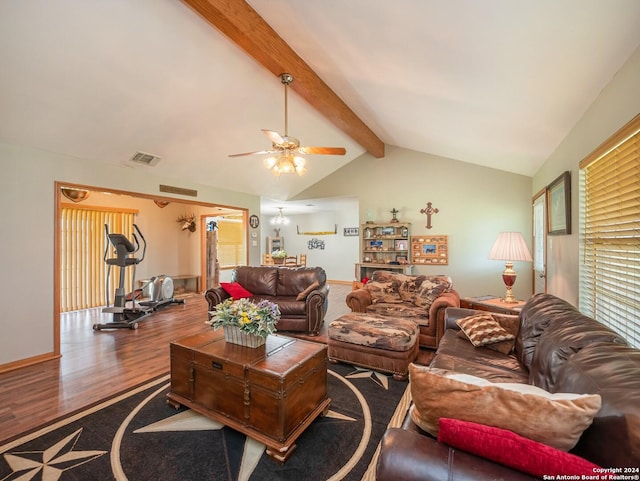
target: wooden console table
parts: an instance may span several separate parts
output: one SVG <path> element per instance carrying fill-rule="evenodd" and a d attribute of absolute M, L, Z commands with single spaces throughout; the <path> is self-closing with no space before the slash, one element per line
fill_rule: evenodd
<path fill-rule="evenodd" d="M 516 303 L 506 303 L 499 297 L 491 295 L 487 295 L 483 296 L 460 298 L 460 307 L 465 308 L 487 311 L 496 313 L 518 315 L 525 303 L 525 301 L 519 301 Z"/>
<path fill-rule="evenodd" d="M 280 463 L 285 463 L 296 448 L 295 441 L 314 420 L 328 411 L 331 399 L 327 397 L 327 345 L 275 335 L 268 337 L 265 345 L 253 349 L 225 342 L 223 330 L 211 330 L 174 341 L 170 344 L 171 362 L 171 386 L 167 402 L 174 407 L 183 405 L 236 430 L 266 445 L 266 454 Z"/>

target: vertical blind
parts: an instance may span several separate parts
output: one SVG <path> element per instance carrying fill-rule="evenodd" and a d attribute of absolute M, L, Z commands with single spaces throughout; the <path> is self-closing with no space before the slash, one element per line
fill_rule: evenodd
<path fill-rule="evenodd" d="M 63 204 L 61 209 L 60 244 L 60 309 L 64 312 L 107 305 L 107 291 L 112 304 L 120 268 L 113 266 L 110 278 L 110 285 L 106 287 L 106 265 L 104 261 L 104 254 L 107 243 L 104 225 L 108 224 L 110 233 L 121 233 L 131 240 L 135 211 L 116 211 L 99 207 L 88 207 Z M 132 269 L 128 268 L 126 272 L 126 292 L 131 291 Z"/>
<path fill-rule="evenodd" d="M 580 164 L 581 190 L 580 230 L 581 234 L 580 299 L 580 310 L 617 331 L 635 347 L 640 347 L 640 116 L 637 117 Z"/>

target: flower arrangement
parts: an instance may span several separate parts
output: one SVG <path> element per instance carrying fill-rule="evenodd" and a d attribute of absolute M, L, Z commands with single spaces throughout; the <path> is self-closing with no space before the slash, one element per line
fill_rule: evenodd
<path fill-rule="evenodd" d="M 265 338 L 276 331 L 275 324 L 279 321 L 281 314 L 278 306 L 274 303 L 267 300 L 261 300 L 256 304 L 244 298 L 236 301 L 232 298 L 229 298 L 216 306 L 214 311 L 210 312 L 212 318 L 206 322 L 216 329 L 226 326 L 236 327 L 241 331 L 247 334 L 251 334 Z"/>
<path fill-rule="evenodd" d="M 277 250 L 272 253 L 272 257 L 278 259 L 285 259 L 283 258 L 287 257 L 287 253 L 285 250 L 279 249 L 281 250 Z"/>

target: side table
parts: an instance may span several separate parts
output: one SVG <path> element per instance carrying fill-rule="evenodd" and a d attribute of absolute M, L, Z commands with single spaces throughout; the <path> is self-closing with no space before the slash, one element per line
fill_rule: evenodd
<path fill-rule="evenodd" d="M 519 301 L 516 303 L 504 303 L 501 298 L 493 295 L 486 295 L 482 296 L 460 298 L 460 307 L 465 308 L 487 311 L 496 313 L 505 314 L 518 315 L 525 303 L 525 301 Z"/>

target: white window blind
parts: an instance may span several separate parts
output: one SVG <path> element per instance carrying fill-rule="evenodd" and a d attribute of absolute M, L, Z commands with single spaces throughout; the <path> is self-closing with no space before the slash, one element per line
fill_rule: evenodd
<path fill-rule="evenodd" d="M 581 213 L 580 231 L 581 235 L 580 298 L 579 306 L 581 311 L 607 325 L 622 335 L 633 347 L 640 347 L 640 115 L 633 120 L 581 163 Z"/>

